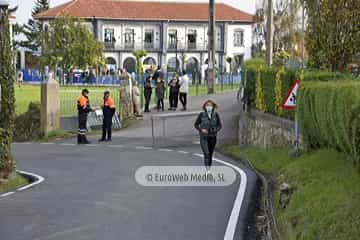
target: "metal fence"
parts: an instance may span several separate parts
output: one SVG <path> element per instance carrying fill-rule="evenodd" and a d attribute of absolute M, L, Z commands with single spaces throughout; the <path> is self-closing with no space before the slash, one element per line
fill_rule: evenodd
<path fill-rule="evenodd" d="M 92 87 L 84 86 L 79 86 L 73 87 L 75 86 L 68 87 L 62 86 L 60 89 L 60 111 L 62 117 L 67 116 L 77 116 L 77 98 L 80 96 L 82 88 L 87 87 L 90 92 L 89 96 L 91 108 L 100 108 L 103 102 L 103 94 L 106 90 L 110 91 L 111 96 L 116 106 L 117 112 L 121 111 L 120 110 L 120 92 L 118 87 L 114 87 L 108 86 L 110 87 L 98 86 L 99 87 L 91 86 Z"/>
<path fill-rule="evenodd" d="M 175 113 L 155 114 L 151 116 L 152 136 L 152 142 L 154 146 L 176 146 L 180 143 L 183 145 L 191 145 L 200 140 L 198 132 L 194 128 L 194 123 L 197 116 L 200 112 L 184 112 L 182 113 Z"/>

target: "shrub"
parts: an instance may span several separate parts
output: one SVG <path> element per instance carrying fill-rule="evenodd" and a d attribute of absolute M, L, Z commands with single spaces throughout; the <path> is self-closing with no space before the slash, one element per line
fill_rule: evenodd
<path fill-rule="evenodd" d="M 282 110 L 280 107 L 280 102 L 287 94 L 294 80 L 299 79 L 301 83 L 306 82 L 322 82 L 345 81 L 351 79 L 351 75 L 347 73 L 342 73 L 338 72 L 334 73 L 323 70 L 314 70 L 310 69 L 302 70 L 287 69 L 275 67 L 267 67 L 263 59 L 259 58 L 255 58 L 246 61 L 243 65 L 244 79 L 246 75 L 246 81 L 245 96 L 248 104 L 253 107 L 265 112 L 290 119 L 294 119 L 295 114 L 293 110 Z M 261 83 L 262 91 L 256 87 L 260 81 L 257 78 L 260 73 L 261 77 Z M 260 92 L 263 99 L 264 99 L 263 104 L 257 96 Z M 261 105 L 261 109 L 257 107 Z"/>
<path fill-rule="evenodd" d="M 256 82 L 256 100 L 255 105 L 256 103 L 256 108 L 261 111 L 264 112 L 266 111 L 266 106 L 264 100 L 264 96 L 262 82 L 262 73 L 261 68 L 260 68 L 257 73 Z"/>
<path fill-rule="evenodd" d="M 41 137 L 40 130 L 40 104 L 31 102 L 28 107 L 28 111 L 20 115 L 15 118 L 14 139 L 14 141 L 19 141 L 17 142 L 26 141 L 37 139 Z"/>
<path fill-rule="evenodd" d="M 360 82 L 352 81 L 335 81 L 331 82 L 306 82 L 300 85 L 298 96 L 298 105 L 297 109 L 302 135 L 308 148 L 333 148 L 350 155 L 355 163 L 359 163 L 360 153 Z"/>
<path fill-rule="evenodd" d="M 267 66 L 265 60 L 262 58 L 253 58 L 246 60 L 242 65 L 242 69 L 245 70 L 249 71 L 251 70 L 255 71 L 261 67 L 265 68 Z"/>

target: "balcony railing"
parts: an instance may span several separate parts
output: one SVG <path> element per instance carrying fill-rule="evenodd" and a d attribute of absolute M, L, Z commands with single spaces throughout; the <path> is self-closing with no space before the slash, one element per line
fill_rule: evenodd
<path fill-rule="evenodd" d="M 159 51 L 161 50 L 160 45 L 159 43 L 131 43 L 111 42 L 104 42 L 105 49 L 108 50 L 125 50 L 130 51 L 137 50 L 141 50 L 143 49 L 149 51 Z M 182 43 L 178 42 L 178 44 L 172 43 L 168 43 L 167 46 L 167 50 L 171 52 L 179 51 L 207 51 L 208 49 L 208 44 L 206 43 Z M 223 50 L 222 45 L 222 43 L 217 43 L 216 46 L 216 51 L 221 51 Z"/>
<path fill-rule="evenodd" d="M 160 46 L 159 44 L 151 43 L 130 43 L 112 42 L 104 42 L 105 49 L 108 50 L 132 50 L 140 50 L 144 49 L 150 51 L 155 51 L 160 50 Z"/>
<path fill-rule="evenodd" d="M 178 43 L 177 45 L 174 43 L 168 43 L 168 50 L 173 51 L 177 51 L 175 50 L 182 51 L 207 51 L 208 49 L 208 44 L 206 43 L 200 43 L 196 42 L 192 43 L 188 42 L 189 43 Z M 221 51 L 222 49 L 222 43 L 217 43 L 216 46 L 216 51 Z"/>

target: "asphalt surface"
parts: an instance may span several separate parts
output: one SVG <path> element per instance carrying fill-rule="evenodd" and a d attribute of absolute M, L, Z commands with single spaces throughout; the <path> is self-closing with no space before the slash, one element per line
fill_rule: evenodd
<path fill-rule="evenodd" d="M 0 239 L 13 240 L 57 240 L 64 239 L 79 240 L 83 239 L 90 240 L 135 240 L 144 239 L 155 240 L 166 239 L 197 240 L 201 239 L 212 240 L 225 239 L 225 234 L 230 224 L 235 230 L 234 236 L 227 235 L 226 239 L 250 239 L 251 226 L 248 221 L 253 209 L 253 201 L 257 180 L 254 174 L 238 162 L 216 153 L 215 157 L 242 169 L 246 174 L 246 191 L 236 223 L 230 220 L 233 216 L 234 206 L 238 200 L 239 187 L 244 180 L 237 174 L 236 182 L 226 187 L 144 187 L 135 182 L 135 171 L 142 166 L 202 166 L 203 160 L 194 153 L 201 153 L 199 145 L 193 144 L 173 145 L 165 149 L 151 145 L 151 138 L 146 134 L 141 137 L 141 131 L 149 132 L 148 117 L 143 120 L 129 129 L 117 133 L 112 142 L 100 144 L 94 141 L 94 145 L 77 146 L 74 139 L 44 143 L 13 144 L 13 151 L 19 169 L 35 173 L 44 177 L 44 182 L 30 189 L 0 199 Z M 232 111 L 223 119 L 232 119 Z M 226 103 L 226 97 L 221 96 Z M 213 165 L 223 165 L 218 162 Z M 91 140 L 96 140 L 93 136 Z"/>

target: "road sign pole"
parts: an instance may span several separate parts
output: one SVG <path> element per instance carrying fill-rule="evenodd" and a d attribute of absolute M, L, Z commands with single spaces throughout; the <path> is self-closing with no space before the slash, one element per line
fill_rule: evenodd
<path fill-rule="evenodd" d="M 295 138 L 294 142 L 295 152 L 298 153 L 299 149 L 299 127 L 298 116 L 296 112 L 295 115 Z"/>

